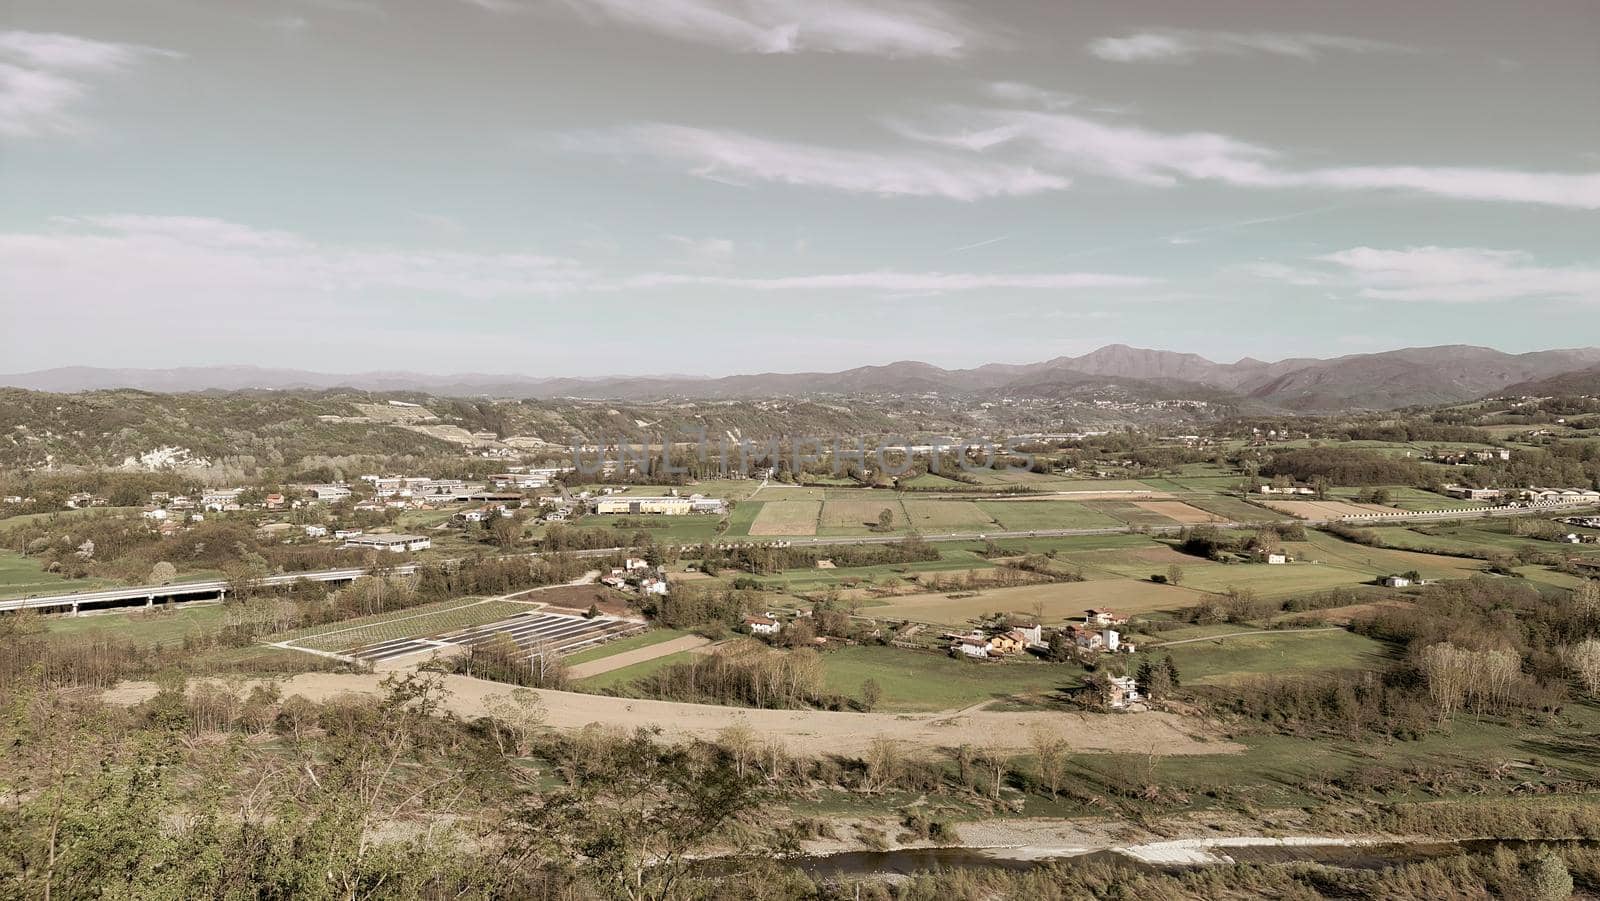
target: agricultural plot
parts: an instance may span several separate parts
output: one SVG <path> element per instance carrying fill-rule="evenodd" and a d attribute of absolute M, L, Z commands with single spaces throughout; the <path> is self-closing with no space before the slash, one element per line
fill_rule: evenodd
<path fill-rule="evenodd" d="M 1049 500 L 1019 500 L 989 500 L 976 502 L 976 506 L 999 524 L 1002 529 L 1010 531 L 1025 531 L 1059 529 L 1113 528 L 1123 525 L 1120 521 L 1075 501 Z"/>
<path fill-rule="evenodd" d="M 752 536 L 808 536 L 816 534 L 819 512 L 822 508 L 821 501 L 803 500 L 774 500 L 763 502 L 760 511 L 750 525 L 748 534 Z"/>
<path fill-rule="evenodd" d="M 1088 502 L 1087 506 L 1106 515 L 1121 521 L 1131 526 L 1168 527 L 1175 525 L 1175 521 L 1164 515 L 1150 511 L 1141 506 L 1141 501 L 1129 500 L 1105 500 Z"/>
<path fill-rule="evenodd" d="M 1257 675 L 1304 674 L 1312 672 L 1378 668 L 1387 662 L 1391 650 L 1382 643 L 1342 630 L 1308 632 L 1283 632 L 1227 638 L 1221 637 L 1152 649 L 1153 653 L 1171 656 L 1185 684 L 1223 684 Z"/>
<path fill-rule="evenodd" d="M 1396 513 L 1394 508 L 1336 500 L 1318 501 L 1286 501 L 1274 500 L 1262 502 L 1268 507 L 1301 519 L 1316 520 L 1337 519 L 1349 516 L 1370 513 Z"/>
<path fill-rule="evenodd" d="M 1194 524 L 1223 521 L 1222 517 L 1180 501 L 1134 501 L 1134 506 L 1161 517 L 1183 524 Z"/>
<path fill-rule="evenodd" d="M 997 526 L 996 520 L 978 504 L 960 500 L 926 500 L 907 499 L 902 503 L 910 529 L 925 533 L 957 532 L 988 529 Z"/>
<path fill-rule="evenodd" d="M 892 712 L 916 712 L 960 709 L 977 703 L 1023 694 L 1044 694 L 1072 688 L 1081 682 L 1082 672 L 1074 668 L 1029 661 L 987 664 L 955 659 L 940 654 L 889 647 L 857 646 L 828 651 L 823 657 L 826 690 L 859 699 L 862 685 L 868 678 L 878 683 L 882 695 L 877 710 Z"/>
<path fill-rule="evenodd" d="M 887 604 L 865 609 L 872 617 L 885 620 L 909 620 L 964 627 L 971 619 L 997 612 L 1016 613 L 1031 617 L 1041 603 L 1046 622 L 1058 622 L 1081 617 L 1084 610 L 1093 607 L 1104 607 L 1131 614 L 1193 606 L 1204 599 L 1204 595 L 1189 589 L 1129 579 L 1021 586 L 987 590 L 965 597 L 952 597 L 939 593 L 927 593 L 894 598 Z"/>
<path fill-rule="evenodd" d="M 1185 568 L 1182 584 L 1186 587 L 1213 593 L 1224 593 L 1232 589 L 1250 590 L 1262 598 L 1273 599 L 1323 591 L 1340 587 L 1350 587 L 1373 581 L 1374 573 L 1340 565 L 1297 562 L 1289 565 L 1241 564 L 1224 565 L 1212 564 Z"/>
<path fill-rule="evenodd" d="M 1287 549 L 1301 559 L 1312 559 L 1357 570 L 1374 577 L 1415 570 L 1428 579 L 1461 579 L 1483 570 L 1483 563 L 1474 559 L 1430 554 L 1421 552 L 1370 547 L 1347 542 L 1328 534 L 1309 531 L 1306 542 L 1285 544 Z"/>
<path fill-rule="evenodd" d="M 1285 514 L 1256 505 L 1232 496 L 1198 494 L 1184 497 L 1185 502 L 1192 506 L 1220 516 L 1228 521 L 1243 523 L 1278 521 L 1285 519 Z"/>
<path fill-rule="evenodd" d="M 820 525 L 821 533 L 827 535 L 843 535 L 866 534 L 877 522 L 882 511 L 889 510 L 893 517 L 893 529 L 904 530 L 907 520 L 906 511 L 898 498 L 891 495 L 885 495 L 882 499 L 866 500 L 828 500 L 822 507 Z"/>
<path fill-rule="evenodd" d="M 739 537 L 748 536 L 752 525 L 764 507 L 764 502 L 759 500 L 749 500 L 739 502 L 730 513 L 728 518 L 729 526 L 725 534 L 731 537 Z"/>

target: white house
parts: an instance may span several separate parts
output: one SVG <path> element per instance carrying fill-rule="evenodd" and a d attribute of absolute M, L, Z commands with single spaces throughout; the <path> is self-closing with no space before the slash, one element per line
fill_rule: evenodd
<path fill-rule="evenodd" d="M 1121 676 L 1110 678 L 1107 683 L 1106 696 L 1106 705 L 1112 709 L 1125 709 L 1130 705 L 1142 699 L 1137 686 L 1136 680 L 1131 677 Z"/>
<path fill-rule="evenodd" d="M 303 527 L 305 535 L 312 538 L 319 538 L 327 536 L 328 531 L 325 526 L 313 524 L 308 524 Z"/>
<path fill-rule="evenodd" d="M 981 637 L 971 636 L 962 636 L 955 639 L 952 645 L 952 649 L 960 652 L 966 656 L 976 658 L 989 659 L 989 642 Z"/>
<path fill-rule="evenodd" d="M 647 595 L 657 595 L 664 596 L 668 594 L 669 590 L 668 583 L 663 579 L 651 577 L 643 579 L 640 585 L 641 592 Z"/>
<path fill-rule="evenodd" d="M 1412 586 L 1412 580 L 1406 576 L 1396 575 L 1391 575 L 1384 578 L 1383 583 L 1386 587 L 1395 588 L 1400 588 Z"/>
<path fill-rule="evenodd" d="M 744 623 L 749 629 L 752 634 L 765 635 L 772 635 L 780 632 L 781 626 L 778 620 L 769 616 L 748 616 L 744 618 Z"/>
<path fill-rule="evenodd" d="M 158 507 L 156 508 L 143 511 L 142 516 L 147 519 L 155 521 L 159 521 L 167 519 L 169 515 L 167 510 Z"/>
<path fill-rule="evenodd" d="M 1280 553 L 1270 553 L 1265 556 L 1265 562 L 1270 565 L 1280 565 L 1285 564 L 1289 561 L 1287 555 Z"/>
<path fill-rule="evenodd" d="M 344 548 L 353 549 L 383 550 L 396 553 L 425 550 L 431 547 L 431 541 L 428 537 L 402 534 L 381 534 L 367 535 L 363 534 L 350 537 L 345 541 Z"/>
<path fill-rule="evenodd" d="M 625 559 L 624 564 L 624 569 L 628 571 L 642 570 L 648 567 L 648 563 L 644 559 L 638 558 L 630 557 Z"/>
<path fill-rule="evenodd" d="M 332 502 L 350 497 L 352 492 L 348 486 L 328 484 L 330 485 L 317 485 L 307 486 L 306 492 L 318 501 L 325 502 Z"/>

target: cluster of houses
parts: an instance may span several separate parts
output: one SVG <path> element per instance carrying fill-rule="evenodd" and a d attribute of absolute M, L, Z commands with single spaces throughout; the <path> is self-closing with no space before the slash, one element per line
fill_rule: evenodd
<path fill-rule="evenodd" d="M 1484 450 L 1465 450 L 1459 451 L 1435 450 L 1423 458 L 1433 462 L 1448 465 L 1469 465 L 1475 463 L 1479 463 L 1499 461 L 1510 461 L 1512 451 L 1508 448 L 1493 448 Z"/>
<path fill-rule="evenodd" d="M 610 572 L 600 578 L 601 583 L 617 590 L 632 590 L 644 595 L 666 595 L 669 591 L 665 573 L 660 567 L 652 567 L 644 558 L 628 557 L 623 561 L 623 566 L 611 568 Z"/>
<path fill-rule="evenodd" d="M 1310 496 L 1316 494 L 1315 489 L 1306 486 L 1292 485 L 1277 486 L 1266 483 L 1257 486 L 1257 493 L 1264 495 L 1287 495 Z"/>
<path fill-rule="evenodd" d="M 997 659 L 1030 651 L 1044 651 L 1050 647 L 1049 637 L 1042 625 L 1036 623 L 1022 626 L 1007 626 L 989 629 L 976 629 L 966 633 L 946 633 L 940 637 L 950 641 L 949 650 L 952 655 L 978 659 Z M 1137 649 L 1133 643 L 1125 642 L 1116 627 L 1126 625 L 1128 617 L 1111 610 L 1093 608 L 1086 611 L 1082 623 L 1069 623 L 1055 632 L 1066 637 L 1081 654 L 1096 655 L 1103 653 L 1132 653 Z"/>

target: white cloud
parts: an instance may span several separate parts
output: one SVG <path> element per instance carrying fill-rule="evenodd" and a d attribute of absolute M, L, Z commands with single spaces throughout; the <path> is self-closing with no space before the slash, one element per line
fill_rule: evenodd
<path fill-rule="evenodd" d="M 102 42 L 63 34 L 0 30 L 0 136 L 22 138 L 82 132 L 85 126 L 71 111 L 88 96 L 92 79 L 109 77 L 150 57 L 178 58 L 179 53 L 131 44 Z"/>
<path fill-rule="evenodd" d="M 1402 302 L 1471 303 L 1523 300 L 1548 300 L 1600 302 L 1600 268 L 1579 266 L 1563 267 L 1540 266 L 1526 252 L 1475 248 L 1446 248 L 1429 246 L 1393 250 L 1358 247 L 1317 257 L 1311 266 L 1300 267 L 1266 263 L 1240 268 L 1259 277 L 1301 285 L 1323 286 L 1334 285 L 1352 288 L 1358 296 L 1372 300 Z"/>
<path fill-rule="evenodd" d="M 329 294 L 406 290 L 462 297 L 488 297 L 573 290 L 591 284 L 595 276 L 573 261 L 538 255 L 415 251 L 327 246 L 287 232 L 257 229 L 211 218 L 113 215 L 56 220 L 57 229 L 45 232 L 0 234 L 0 270 L 7 271 L 8 291 L 16 300 L 108 305 L 194 306 L 198 311 L 224 301 L 253 305 L 267 301 L 322 305 Z"/>
<path fill-rule="evenodd" d="M 1099 273 L 983 274 L 965 273 L 875 271 L 869 272 L 760 278 L 651 274 L 625 279 L 623 287 L 657 287 L 682 285 L 720 287 L 760 291 L 815 290 L 863 290 L 897 293 L 943 293 L 1001 289 L 1028 290 L 1067 290 L 1140 287 L 1158 284 L 1157 280 L 1141 277 Z"/>
<path fill-rule="evenodd" d="M 736 249 L 736 243 L 730 239 L 713 237 L 707 238 L 695 238 L 679 235 L 666 235 L 666 239 L 679 247 L 690 262 L 702 264 L 723 264 L 732 259 Z"/>
<path fill-rule="evenodd" d="M 764 139 L 741 133 L 663 124 L 639 125 L 607 133 L 570 136 L 568 144 L 575 149 L 603 152 L 642 153 L 688 166 L 692 175 L 737 184 L 759 181 L 828 188 L 853 193 L 893 196 L 939 197 L 967 201 L 988 197 L 1025 195 L 1066 188 L 1071 181 L 1063 176 L 1039 172 L 1032 167 L 912 149 L 892 152 L 863 151 Z"/>
<path fill-rule="evenodd" d="M 902 134 L 918 140 L 986 154 L 1008 153 L 1046 172 L 1082 172 L 1153 186 L 1171 186 L 1187 181 L 1210 181 L 1255 188 L 1311 188 L 1335 190 L 1396 190 L 1448 198 L 1543 204 L 1583 209 L 1600 209 L 1600 173 L 1553 173 L 1464 167 L 1382 166 L 1330 167 L 1298 170 L 1284 163 L 1280 151 L 1209 132 L 1171 133 L 1101 121 L 1072 113 L 1014 109 L 948 109 L 940 127 L 894 124 Z"/>
<path fill-rule="evenodd" d="M 1202 55 L 1240 55 L 1257 53 L 1311 60 L 1328 51 L 1355 53 L 1409 52 L 1413 49 L 1392 43 L 1343 36 L 1312 33 L 1237 32 L 1164 30 L 1136 33 L 1121 37 L 1104 37 L 1091 42 L 1088 46 L 1090 53 L 1104 60 L 1126 63 L 1136 62 L 1187 63 Z"/>
<path fill-rule="evenodd" d="M 934 5 L 913 0 L 639 0 L 566 0 L 567 4 L 588 17 L 654 32 L 675 39 L 716 46 L 736 52 L 772 54 L 810 52 L 832 52 L 895 57 L 959 57 L 983 39 L 973 27 Z"/>
<path fill-rule="evenodd" d="M 88 314 L 221 316 L 266 308 L 318 314 L 333 305 L 348 312 L 361 309 L 363 302 L 389 310 L 420 297 L 465 300 L 548 297 L 694 287 L 763 291 L 813 290 L 848 295 L 1013 290 L 1121 289 L 1155 284 L 1150 278 L 1081 272 L 1014 274 L 879 271 L 766 277 L 652 272 L 630 275 L 604 273 L 573 259 L 528 253 L 486 253 L 330 245 L 289 232 L 262 229 L 206 217 L 103 215 L 55 219 L 53 230 L 0 234 L 0 270 L 8 274 L 4 303 L 17 310 L 43 306 Z M 725 262 L 737 248 L 728 239 L 683 240 Z"/>

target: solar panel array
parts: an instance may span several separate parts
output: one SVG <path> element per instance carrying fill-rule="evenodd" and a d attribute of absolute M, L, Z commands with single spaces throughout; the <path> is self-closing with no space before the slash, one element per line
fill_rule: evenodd
<path fill-rule="evenodd" d="M 359 659 L 375 662 L 430 650 L 457 647 L 475 647 L 495 639 L 496 635 L 507 635 L 526 653 L 543 650 L 563 655 L 644 629 L 644 623 L 611 617 L 586 618 L 581 616 L 534 611 L 491 623 L 433 637 L 397 639 L 372 644 L 347 653 Z"/>

